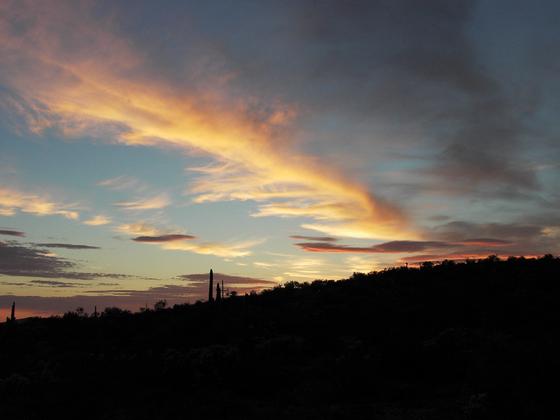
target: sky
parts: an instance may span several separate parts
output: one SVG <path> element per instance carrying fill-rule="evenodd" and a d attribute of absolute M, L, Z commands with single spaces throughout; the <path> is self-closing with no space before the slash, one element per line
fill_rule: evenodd
<path fill-rule="evenodd" d="M 15 299 L 19 316 L 58 314 L 81 306 L 88 312 L 112 305 L 134 310 L 164 298 L 171 304 L 206 299 L 206 276 L 211 267 L 228 290 L 246 293 L 294 280 L 341 279 L 353 274 L 418 262 L 560 253 L 560 128 L 557 123 L 560 100 L 560 7 L 556 1 L 323 1 L 313 0 L 159 1 L 4 1 L 0 2 L 0 320 Z"/>

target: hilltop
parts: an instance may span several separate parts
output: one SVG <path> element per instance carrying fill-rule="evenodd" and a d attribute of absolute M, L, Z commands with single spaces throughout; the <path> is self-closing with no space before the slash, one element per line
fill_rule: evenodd
<path fill-rule="evenodd" d="M 291 282 L 259 294 L 229 297 L 218 303 L 200 303 L 149 310 L 134 314 L 112 307 L 96 317 L 73 312 L 57 318 L 35 319 L 0 325 L 0 413 L 10 419 L 70 418 L 129 419 L 217 418 L 226 419 L 479 419 L 544 418 L 545 405 L 556 391 L 545 386 L 558 364 L 559 345 L 558 336 L 560 284 L 560 259 L 547 256 L 539 259 L 509 258 L 506 262 L 495 257 L 463 263 L 424 264 L 416 268 L 402 267 L 366 274 L 357 273 L 345 281 Z"/>

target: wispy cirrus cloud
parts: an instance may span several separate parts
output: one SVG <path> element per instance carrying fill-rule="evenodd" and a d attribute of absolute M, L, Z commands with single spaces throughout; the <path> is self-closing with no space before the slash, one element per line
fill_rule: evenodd
<path fill-rule="evenodd" d="M 333 237 L 323 236 L 315 236 L 295 235 L 291 235 L 290 237 L 291 239 L 302 240 L 310 241 L 323 242 L 335 242 L 339 239 Z"/>
<path fill-rule="evenodd" d="M 9 216 L 15 215 L 17 211 L 19 211 L 39 216 L 55 215 L 59 215 L 72 220 L 76 220 L 80 217 L 78 211 L 74 210 L 76 205 L 60 203 L 53 200 L 46 196 L 35 193 L 26 192 L 10 187 L 0 186 L 0 215 Z"/>
<path fill-rule="evenodd" d="M 147 145 L 188 151 L 197 150 L 215 158 L 219 165 L 206 168 L 195 168 L 200 178 L 188 189 L 197 202 L 227 200 L 252 200 L 262 204 L 255 216 L 301 217 L 312 221 L 304 226 L 318 231 L 345 236 L 397 238 L 403 236 L 405 218 L 399 208 L 371 193 L 368 188 L 343 175 L 340 171 L 314 157 L 295 151 L 285 133 L 291 120 L 297 116 L 297 106 L 279 103 L 270 105 L 255 113 L 254 100 L 231 99 L 211 89 L 175 90 L 141 72 L 147 59 L 117 35 L 109 20 L 96 20 L 88 7 L 51 7 L 46 3 L 39 6 L 15 3 L 5 7 L 5 17 L 2 22 L 2 65 L 10 69 L 18 62 L 18 72 L 8 72 L 1 79 L 27 104 L 41 104 L 33 111 L 43 119 L 34 127 L 39 132 L 43 126 L 69 128 L 80 133 L 80 127 L 107 125 L 121 127 L 118 138 L 122 144 Z M 159 209 L 168 205 L 169 201 L 164 195 L 146 199 L 117 203 L 120 208 L 132 210 Z M 19 15 L 28 25 L 16 26 L 9 17 Z M 62 49 L 60 39 L 72 37 L 71 48 Z"/>
<path fill-rule="evenodd" d="M 122 175 L 112 178 L 105 179 L 98 182 L 97 181 L 97 185 L 113 190 L 119 191 L 128 190 L 132 190 L 140 192 L 146 189 L 146 187 L 143 182 L 133 176 Z"/>
<path fill-rule="evenodd" d="M 171 199 L 167 193 L 162 193 L 157 195 L 130 201 L 123 201 L 115 203 L 116 207 L 126 210 L 142 211 L 143 210 L 153 210 L 162 209 L 168 207 L 171 203 Z"/>
<path fill-rule="evenodd" d="M 111 223 L 111 219 L 109 217 L 102 215 L 96 215 L 91 218 L 84 221 L 83 223 L 87 225 L 94 226 L 99 226 L 106 225 L 110 223 Z"/>
<path fill-rule="evenodd" d="M 236 258 L 248 256 L 252 254 L 252 248 L 262 243 L 262 240 L 248 240 L 248 241 L 220 243 L 212 242 L 207 242 L 197 243 L 181 241 L 165 242 L 161 244 L 162 249 L 176 251 L 185 251 L 205 255 L 212 255 L 225 258 Z"/>

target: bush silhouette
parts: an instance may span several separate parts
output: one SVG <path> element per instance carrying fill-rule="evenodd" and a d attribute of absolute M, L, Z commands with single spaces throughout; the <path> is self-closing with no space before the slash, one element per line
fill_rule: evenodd
<path fill-rule="evenodd" d="M 262 293 L 225 298 L 220 305 L 204 303 L 179 305 L 163 310 L 147 310 L 135 314 L 116 308 L 106 308 L 98 317 L 74 316 L 54 317 L 0 325 L 0 407 L 5 418 L 43 418 L 162 419 L 177 418 L 210 419 L 370 419 L 480 419 L 545 418 L 547 403 L 554 401 L 555 388 L 548 385 L 554 381 L 560 347 L 557 339 L 560 260 L 550 255 L 539 259 L 512 258 L 502 260 L 492 257 L 480 261 L 457 262 L 393 268 L 367 274 L 355 273 L 346 281 L 290 282 Z"/>

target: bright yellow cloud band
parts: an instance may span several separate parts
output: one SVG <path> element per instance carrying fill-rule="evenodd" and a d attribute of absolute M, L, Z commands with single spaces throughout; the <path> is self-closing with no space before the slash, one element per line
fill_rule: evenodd
<path fill-rule="evenodd" d="M 255 216 L 303 217 L 312 220 L 303 227 L 341 236 L 371 238 L 410 238 L 410 232 L 403 233 L 403 217 L 396 208 L 376 198 L 362 186 L 345 178 L 328 164 L 294 152 L 278 128 L 289 122 L 296 110 L 282 104 L 268 116 L 257 121 L 248 115 L 246 102 L 242 100 L 232 103 L 213 91 L 190 93 L 176 92 L 170 87 L 141 75 L 143 58 L 129 47 L 124 40 L 112 35 L 104 23 L 84 21 L 84 15 L 76 16 L 76 11 L 58 9 L 54 12 L 45 7 L 5 6 L 0 26 L 2 67 L 19 70 L 10 72 L 3 79 L 26 103 L 17 107 L 28 115 L 29 126 L 37 131 L 53 125 L 68 135 L 87 133 L 91 130 L 99 131 L 101 126 L 117 128 L 119 141 L 131 145 L 150 145 L 188 151 L 201 151 L 214 157 L 220 165 L 194 169 L 202 176 L 187 190 L 196 196 L 195 201 L 252 200 L 262 203 Z M 15 33 L 10 23 L 10 14 L 17 13 L 28 18 L 40 16 L 25 33 Z M 61 47 L 62 32 L 76 45 L 85 47 L 92 55 L 80 48 L 70 51 Z"/>

